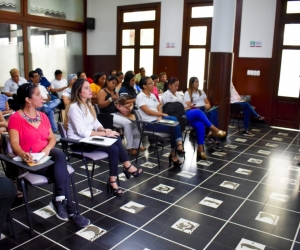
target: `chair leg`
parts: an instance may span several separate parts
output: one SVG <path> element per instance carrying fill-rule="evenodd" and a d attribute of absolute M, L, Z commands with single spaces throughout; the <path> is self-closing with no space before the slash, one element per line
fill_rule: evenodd
<path fill-rule="evenodd" d="M 162 148 L 161 152 L 161 156 L 162 155 L 164 148 L 165 140 L 163 140 Z"/>
<path fill-rule="evenodd" d="M 187 130 L 185 130 L 183 142 L 185 142 L 186 137 L 187 133 Z"/>
<path fill-rule="evenodd" d="M 13 233 L 14 239 L 17 239 L 17 235 L 15 231 L 14 224 L 10 211 L 9 210 L 8 217 L 8 218 L 10 222 L 11 228 Z"/>
<path fill-rule="evenodd" d="M 88 183 L 91 195 L 91 199 L 93 202 L 94 196 L 93 198 L 93 193 L 91 179 L 89 173 L 88 167 L 86 159 L 83 159 L 84 165 L 85 163 L 86 174 L 88 179 Z"/>
<path fill-rule="evenodd" d="M 95 166 L 95 161 L 93 161 L 92 171 L 91 175 L 91 179 L 93 179 Z"/>
<path fill-rule="evenodd" d="M 78 205 L 78 201 L 77 192 L 74 179 L 74 173 L 72 174 L 70 174 L 70 178 L 72 186 L 75 203 L 75 206 L 76 212 L 79 212 Z"/>
<path fill-rule="evenodd" d="M 19 180 L 21 185 L 23 194 L 23 198 L 26 210 L 28 222 L 30 230 L 30 234 L 33 235 L 33 228 L 31 216 L 28 203 L 27 195 L 25 185 L 24 180 L 23 178 Z"/>
<path fill-rule="evenodd" d="M 159 153 L 157 143 L 157 138 L 155 135 L 155 151 L 153 152 L 156 152 L 157 156 L 159 170 L 160 172 L 160 167 L 161 169 L 160 164 Z"/>
<path fill-rule="evenodd" d="M 136 157 L 135 163 L 137 163 L 138 158 L 141 144 L 142 139 L 142 135 L 141 134 L 140 143 L 139 141 L 138 151 Z"/>

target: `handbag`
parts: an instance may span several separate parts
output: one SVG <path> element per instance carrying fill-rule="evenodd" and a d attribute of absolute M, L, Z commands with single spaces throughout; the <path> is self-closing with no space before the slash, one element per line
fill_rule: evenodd
<path fill-rule="evenodd" d="M 123 96 L 117 99 L 114 103 L 116 107 L 123 116 L 128 117 L 132 114 L 131 113 L 133 106 L 132 104 L 128 105 L 130 104 L 125 104 L 126 100 L 129 100 L 134 98 L 131 96 L 125 95 L 127 96 Z"/>

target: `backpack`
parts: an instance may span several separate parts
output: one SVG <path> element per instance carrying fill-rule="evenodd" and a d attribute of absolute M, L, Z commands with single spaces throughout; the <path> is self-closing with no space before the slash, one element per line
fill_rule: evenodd
<path fill-rule="evenodd" d="M 163 113 L 169 114 L 167 115 L 172 116 L 173 116 L 177 118 L 179 123 L 180 123 L 181 131 L 184 131 L 187 124 L 185 116 L 185 109 L 182 103 L 178 102 L 169 102 L 162 106 Z"/>

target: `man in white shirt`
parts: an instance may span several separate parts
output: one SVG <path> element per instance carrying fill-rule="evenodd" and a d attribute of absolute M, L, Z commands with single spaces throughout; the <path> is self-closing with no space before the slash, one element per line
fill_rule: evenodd
<path fill-rule="evenodd" d="M 235 88 L 232 82 L 231 84 L 230 91 L 231 97 L 230 102 L 233 103 L 241 105 L 243 110 L 244 121 L 244 125 L 243 134 L 247 135 L 251 135 L 252 134 L 249 130 L 249 126 L 250 116 L 251 114 L 255 117 L 260 120 L 264 120 L 265 118 L 256 113 L 256 112 L 251 105 L 247 102 L 243 101 L 238 93 Z"/>
<path fill-rule="evenodd" d="M 29 77 L 33 84 L 37 85 L 44 100 L 44 103 L 42 107 L 37 110 L 39 110 L 43 112 L 47 115 L 51 125 L 52 129 L 53 132 L 57 134 L 59 133 L 54 116 L 54 111 L 57 106 L 61 103 L 60 99 L 57 99 L 51 100 L 51 98 L 47 90 L 44 86 L 39 83 L 40 78 L 38 72 L 36 71 L 30 71 L 29 73 Z"/>
<path fill-rule="evenodd" d="M 50 93 L 57 93 L 59 99 L 63 98 L 62 97 L 62 93 L 64 89 L 65 90 L 68 86 L 67 80 L 62 78 L 62 74 L 63 75 L 61 70 L 56 70 L 54 73 L 55 77 L 56 78 L 51 81 Z"/>
<path fill-rule="evenodd" d="M 10 72 L 11 78 L 6 81 L 4 85 L 3 92 L 2 90 L 3 94 L 4 94 L 9 97 L 8 103 L 9 103 L 10 108 L 12 108 L 14 110 L 18 110 L 19 108 L 19 104 L 13 99 L 13 95 L 15 95 L 20 85 L 27 83 L 27 80 L 19 75 L 19 70 L 15 68 L 14 68 L 10 70 Z"/>

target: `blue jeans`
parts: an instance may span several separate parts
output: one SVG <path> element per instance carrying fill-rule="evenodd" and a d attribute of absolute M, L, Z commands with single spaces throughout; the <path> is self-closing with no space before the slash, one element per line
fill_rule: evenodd
<path fill-rule="evenodd" d="M 56 124 L 54 116 L 54 111 L 57 106 L 61 103 L 60 99 L 55 99 L 55 100 L 44 103 L 42 107 L 41 108 L 37 108 L 37 110 L 44 112 L 47 116 L 50 122 L 51 126 L 53 132 L 56 132 L 58 129 L 56 125 Z"/>
<path fill-rule="evenodd" d="M 251 115 L 255 116 L 253 117 L 257 117 L 259 116 L 248 102 L 237 102 L 235 103 L 241 105 L 243 109 L 244 119 L 244 129 L 247 130 L 249 129 L 250 114 Z"/>
<path fill-rule="evenodd" d="M 179 124 L 174 127 L 175 126 L 170 126 L 162 124 L 156 124 L 150 125 L 152 124 L 146 124 L 145 126 L 145 130 L 153 132 L 158 132 L 169 133 L 172 135 L 171 140 L 171 150 L 175 150 L 175 149 L 177 145 L 176 141 L 182 141 L 182 134 L 181 129 Z M 172 120 L 176 122 L 178 122 L 177 118 L 173 116 L 164 116 L 163 119 L 166 120 Z M 154 122 L 156 121 L 155 119 Z"/>
<path fill-rule="evenodd" d="M 208 112 L 205 112 L 205 107 L 200 107 L 200 110 L 206 115 L 208 119 L 212 124 L 213 125 L 216 127 L 218 127 L 218 110 L 216 109 L 212 111 Z"/>
<path fill-rule="evenodd" d="M 1 178 L 0 176 L 0 234 L 1 236 L 2 227 L 6 220 L 6 217 L 17 194 L 16 186 L 14 184 L 11 180 L 7 178 L 2 176 Z"/>
<path fill-rule="evenodd" d="M 213 125 L 209 120 L 206 115 L 205 113 L 198 109 L 192 109 L 187 111 L 186 112 L 186 116 L 189 123 L 196 131 L 197 141 L 198 145 L 203 145 L 204 143 L 205 127 L 209 128 L 210 127 Z"/>

